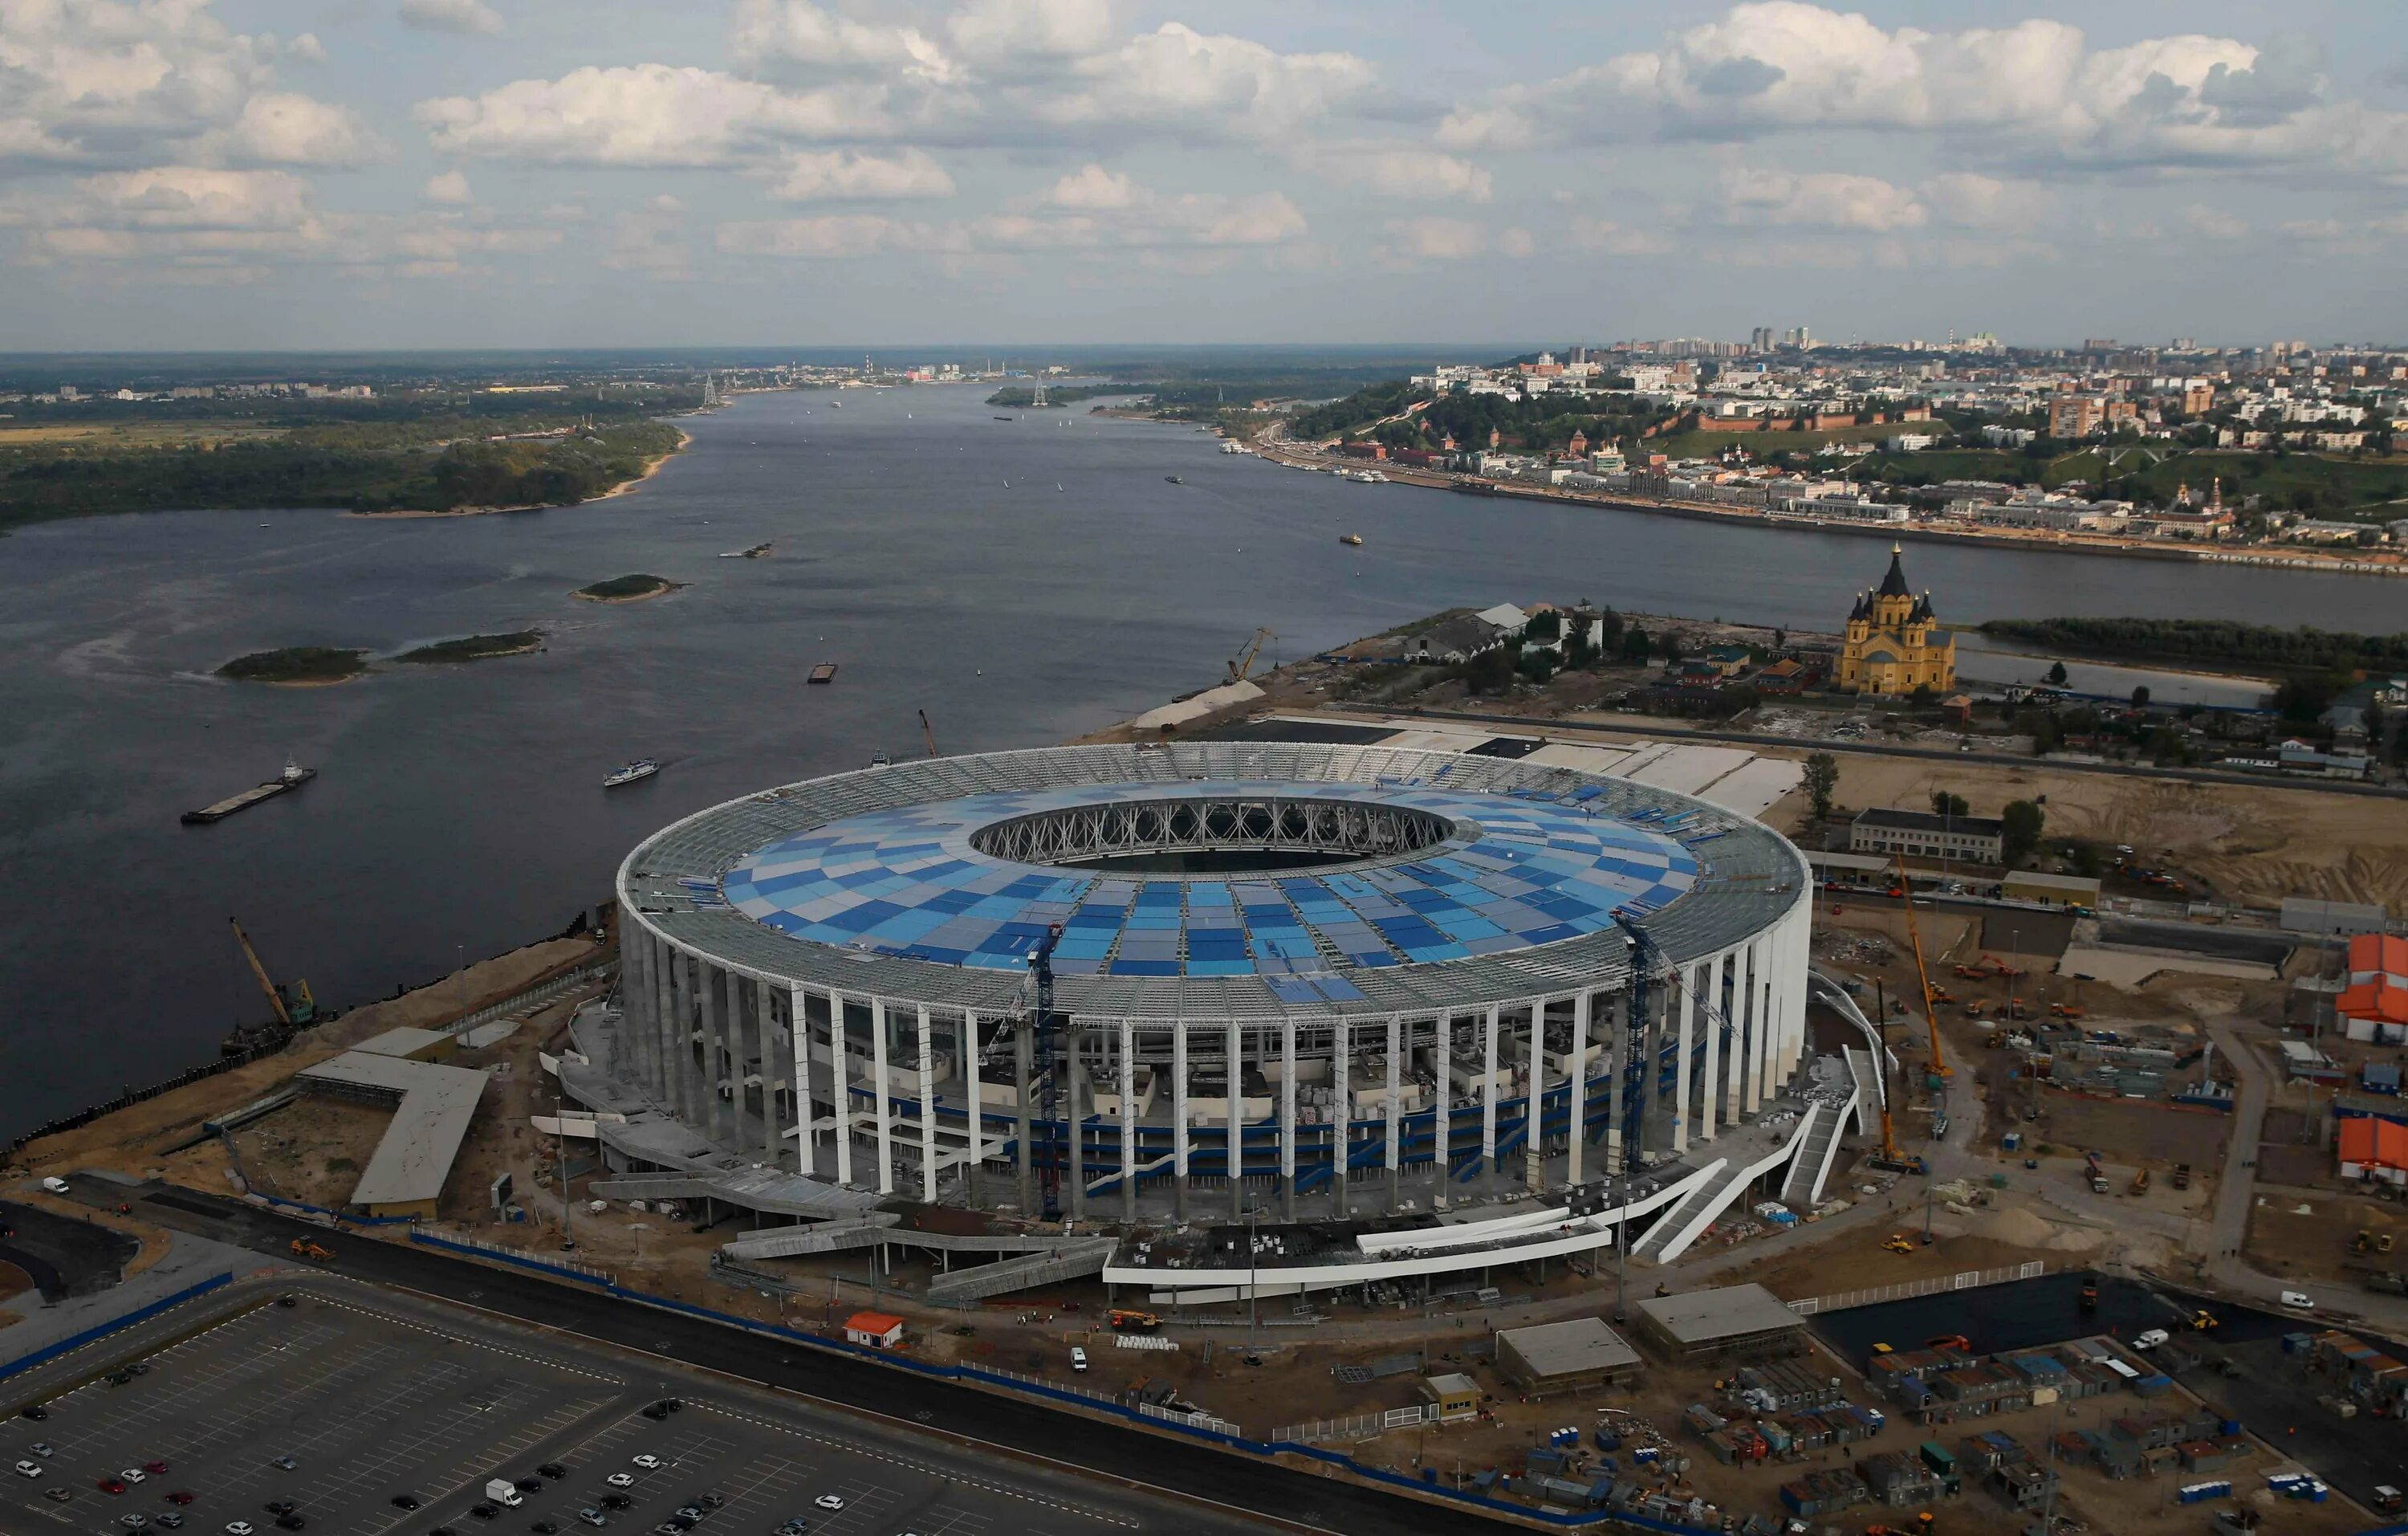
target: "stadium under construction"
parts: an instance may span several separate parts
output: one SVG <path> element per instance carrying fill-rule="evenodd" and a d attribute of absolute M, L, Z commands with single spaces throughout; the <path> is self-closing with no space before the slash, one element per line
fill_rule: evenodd
<path fill-rule="evenodd" d="M 622 984 L 612 1006 L 582 1019 L 563 1090 L 595 1113 L 613 1193 L 710 1200 L 781 1222 L 728 1245 L 736 1257 L 768 1258 L 913 1239 L 928 1205 L 996 1214 L 986 1236 L 919 1242 L 1025 1258 L 947 1275 L 968 1296 L 1084 1271 L 1179 1302 L 1345 1285 L 1612 1247 L 1627 1231 L 1634 1259 L 1673 1257 L 1758 1180 L 1817 1195 L 1843 1126 L 1881 1091 L 1870 1050 L 1816 1058 L 1807 1046 L 1809 871 L 1793 845 L 1748 816 L 1657 785 L 1525 758 L 1333 740 L 1063 747 L 888 765 L 767 790 L 689 816 L 641 843 L 620 868 Z"/>

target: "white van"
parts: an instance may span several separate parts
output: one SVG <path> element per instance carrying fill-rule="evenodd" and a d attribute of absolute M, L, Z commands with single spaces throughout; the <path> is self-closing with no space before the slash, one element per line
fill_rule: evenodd
<path fill-rule="evenodd" d="M 2280 1295 L 2280 1303 L 2283 1307 L 2300 1310 L 2312 1310 L 2315 1304 L 2312 1299 L 2304 1292 L 2285 1289 Z"/>
<path fill-rule="evenodd" d="M 2170 1334 L 2164 1328 L 2151 1328 L 2137 1335 L 2132 1342 L 2132 1347 L 2136 1350 L 2145 1351 L 2153 1349 L 2169 1342 Z"/>
<path fill-rule="evenodd" d="M 40 1187 L 50 1194 L 63 1196 L 70 1193 L 70 1187 L 64 1179 L 54 1176 L 46 1176 L 40 1180 Z"/>
<path fill-rule="evenodd" d="M 1073 1346 L 1071 1350 L 1071 1363 L 1073 1371 L 1077 1372 L 1085 1372 L 1088 1369 L 1088 1357 L 1082 1346 Z"/>

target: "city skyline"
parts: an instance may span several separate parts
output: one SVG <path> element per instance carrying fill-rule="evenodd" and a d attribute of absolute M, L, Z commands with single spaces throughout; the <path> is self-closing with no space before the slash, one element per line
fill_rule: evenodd
<path fill-rule="evenodd" d="M 2277 31 L 2241 5 L 2130 6 L 2100 18 L 2061 4 L 1981 6 L 1935 26 L 1912 5 L 1538 8 L 1470 25 L 1431 6 L 1356 11 L 1029 0 L 878 7 L 749 0 L 692 13 L 647 4 L 569 7 L 526 0 L 206 0 L 0 9 L 0 247 L 11 267 L 0 324 L 22 351 L 731 345 L 962 347 L 1220 341 L 1368 344 L 1400 336 L 1463 349 L 1493 337 L 1713 336 L 1810 324 L 1823 342 L 1994 334 L 2009 345 L 2388 339 L 2384 307 L 2408 214 L 2408 26 L 2370 6 L 2294 6 Z"/>

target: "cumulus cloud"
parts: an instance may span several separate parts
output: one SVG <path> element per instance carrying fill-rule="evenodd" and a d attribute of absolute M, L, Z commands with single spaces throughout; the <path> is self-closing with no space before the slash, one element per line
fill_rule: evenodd
<path fill-rule="evenodd" d="M 1999 230 L 2028 227 L 2046 217 L 2051 199 L 2046 188 L 2031 180 L 2005 180 L 1973 173 L 1949 173 L 1925 180 L 1920 189 L 1923 200 L 1939 221 L 1967 228 Z"/>
<path fill-rule="evenodd" d="M 1363 188 L 1380 196 L 1400 200 L 1488 202 L 1493 194 L 1493 177 L 1488 170 L 1465 160 L 1420 147 L 1351 143 L 1302 146 L 1290 156 L 1298 168 L 1337 184 Z"/>
<path fill-rule="evenodd" d="M 953 179 L 939 163 L 920 149 L 908 148 L 891 156 L 882 156 L 853 151 L 822 152 L 797 151 L 781 162 L 781 178 L 770 194 L 781 201 L 899 200 L 950 197 L 956 191 Z"/>
<path fill-rule="evenodd" d="M 518 158 L 548 163 L 644 167 L 723 166 L 756 159 L 788 139 L 882 136 L 888 126 L 877 87 L 841 84 L 799 93 L 700 67 L 648 64 L 631 66 L 584 66 L 556 79 L 521 79 L 471 97 L 439 98 L 420 103 L 413 113 L 439 151 L 452 155 Z"/>
<path fill-rule="evenodd" d="M 915 27 L 866 23 L 832 13 L 809 0 L 747 0 L 738 8 L 730 43 L 738 60 L 756 69 L 770 65 L 806 72 L 849 72 L 862 69 L 891 70 L 909 78 L 942 85 L 958 78 L 958 68 L 932 40 Z"/>
<path fill-rule="evenodd" d="M 985 60 L 1009 55 L 1071 57 L 1097 50 L 1109 45 L 1113 32 L 1111 0 L 970 0 L 946 21 L 947 37 L 966 55 Z"/>
<path fill-rule="evenodd" d="M 466 206 L 474 204 L 474 194 L 465 175 L 456 169 L 440 173 L 427 180 L 421 189 L 422 201 L 437 206 Z"/>
<path fill-rule="evenodd" d="M 1128 175 L 1110 171 L 1097 163 L 1088 163 L 1078 171 L 1062 176 L 1044 194 L 1044 201 L 1053 207 L 1085 209 L 1116 209 L 1134 206 L 1140 192 Z"/>
<path fill-rule="evenodd" d="M 1487 231 L 1480 224 L 1456 218 L 1432 215 L 1385 221 L 1384 228 L 1393 241 L 1396 252 L 1415 261 L 1450 261 L 1467 259 L 1483 254 L 1488 248 Z"/>
<path fill-rule="evenodd" d="M 479 0 L 400 0 L 399 16 L 405 24 L 417 29 L 461 34 L 497 34 L 503 30 L 503 20 L 491 7 Z"/>
<path fill-rule="evenodd" d="M 535 253 L 558 244 L 561 232 L 545 227 L 472 226 L 452 212 L 415 217 L 328 212 L 318 208 L 310 182 L 289 171 L 164 166 L 86 176 L 64 194 L 9 208 L 12 221 L 29 224 L 22 253 L 32 263 L 139 263 L 200 280 L 245 280 L 284 266 L 312 265 L 362 273 L 415 276 L 459 271 L 478 256 Z"/>
<path fill-rule="evenodd" d="M 308 57 L 315 39 L 280 46 L 272 36 L 235 33 L 197 0 L 118 0 L 105 5 L 10 0 L 0 6 L 0 172 L 156 165 L 167 161 L 243 161 L 270 164 L 353 164 L 376 154 L 375 136 L 347 109 L 275 89 L 275 63 L 280 56 Z"/>
<path fill-rule="evenodd" d="M 780 221 L 735 222 L 721 224 L 716 233 L 717 249 L 727 254 L 823 260 L 853 260 L 884 253 L 967 249 L 966 239 L 955 226 L 935 226 L 868 214 L 834 214 Z"/>
<path fill-rule="evenodd" d="M 1727 169 L 1719 181 L 1723 198 L 1735 222 L 1830 227 L 1884 233 L 1924 225 L 1929 215 L 1912 192 L 1874 177 L 1842 173 L 1799 173 L 1737 166 Z"/>
<path fill-rule="evenodd" d="M 1192 129 L 1214 128 L 1240 137 L 1273 138 L 1319 119 L 1371 83 L 1374 71 L 1365 60 L 1341 52 L 1287 53 L 1233 36 L 1201 34 L 1180 22 L 1167 22 L 1154 32 L 1133 36 L 1113 49 L 1081 57 L 1073 65 L 1079 87 L 1038 100 L 1034 108 L 1042 119 L 1058 123 L 1176 122 Z"/>
<path fill-rule="evenodd" d="M 2408 117 L 2335 97 L 2313 42 L 2281 36 L 2259 48 L 2235 39 L 2189 35 L 2148 38 L 2117 48 L 2096 49 L 2075 25 L 2049 19 L 1954 32 L 1885 28 L 1866 17 L 1797 0 L 1757 0 L 1671 36 L 1661 49 L 1624 53 L 1542 84 L 1514 87 L 1456 107 L 1440 126 L 1439 142 L 1452 149 L 1506 148 L 1643 134 L 1722 139 L 1837 128 L 1948 133 L 1991 154 L 2085 165 L 2245 165 L 2331 162 L 2391 174 L 2408 170 Z"/>
<path fill-rule="evenodd" d="M 2205 237 L 2216 239 L 2235 239 L 2247 235 L 2250 226 L 2244 220 L 2228 210 L 2202 204 L 2191 204 L 2184 209 L 2185 221 L 2193 231 Z"/>
<path fill-rule="evenodd" d="M 1574 217 L 1570 231 L 1570 241 L 1577 249 L 1621 256 L 1657 255 L 1670 253 L 1676 244 L 1669 234 L 1659 229 L 1637 229 L 1586 216 Z"/>

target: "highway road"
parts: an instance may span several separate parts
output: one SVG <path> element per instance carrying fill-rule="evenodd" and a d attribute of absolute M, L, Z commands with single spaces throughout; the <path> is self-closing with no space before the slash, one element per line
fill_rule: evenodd
<path fill-rule="evenodd" d="M 1281 1526 L 1367 1536 L 1419 1536 L 1423 1533 L 1492 1533 L 1507 1526 L 1472 1514 L 1066 1412 L 803 1345 L 778 1347 L 753 1334 L 428 1249 L 350 1235 L 330 1239 L 325 1228 L 227 1199 L 162 1184 L 144 1186 L 135 1200 L 144 1219 L 281 1257 L 295 1236 L 335 1245 L 340 1271 L 631 1349 L 652 1353 L 848 1410 L 921 1426 L 937 1436 L 978 1443 L 1136 1487 L 1184 1497 Z"/>

